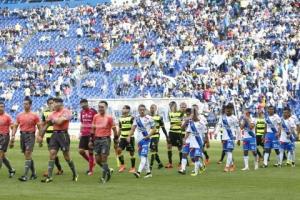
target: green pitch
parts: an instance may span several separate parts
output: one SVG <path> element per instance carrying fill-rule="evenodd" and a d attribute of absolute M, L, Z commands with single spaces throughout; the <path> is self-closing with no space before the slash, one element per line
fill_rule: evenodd
<path fill-rule="evenodd" d="M 3 200 L 71 200 L 71 199 L 82 200 L 86 199 L 91 200 L 95 199 L 112 200 L 118 199 L 123 200 L 169 200 L 185 199 L 190 200 L 203 199 L 207 200 L 226 199 L 234 200 L 255 199 L 273 200 L 278 199 L 294 200 L 299 199 L 300 191 L 300 164 L 299 157 L 297 157 L 296 168 L 284 167 L 280 169 L 271 167 L 264 169 L 260 168 L 257 172 L 253 170 L 253 157 L 250 156 L 249 163 L 252 170 L 245 172 L 239 171 L 243 166 L 243 161 L 241 148 L 237 147 L 234 153 L 234 158 L 238 168 L 235 172 L 226 174 L 222 172 L 224 165 L 217 165 L 216 163 L 220 156 L 221 146 L 219 143 L 213 143 L 208 151 L 211 158 L 211 162 L 205 173 L 193 178 L 188 174 L 184 176 L 177 173 L 177 168 L 170 170 L 163 169 L 159 170 L 153 169 L 153 178 L 149 179 L 137 179 L 131 174 L 127 173 L 117 174 L 116 160 L 114 152 L 112 150 L 109 162 L 111 167 L 115 168 L 115 172 L 110 182 L 104 185 L 99 182 L 100 172 L 100 168 L 96 167 L 94 176 L 90 176 L 84 175 L 88 165 L 77 153 L 77 143 L 73 143 L 71 148 L 72 150 L 72 156 L 79 174 L 79 180 L 75 183 L 71 181 L 71 173 L 61 154 L 59 154 L 62 165 L 65 172 L 63 176 L 54 176 L 54 182 L 47 184 L 42 184 L 40 181 L 41 176 L 47 168 L 48 154 L 46 147 L 40 148 L 36 146 L 34 153 L 34 160 L 39 176 L 38 180 L 21 183 L 16 179 L 23 174 L 24 159 L 20 151 L 18 146 L 8 152 L 8 157 L 17 172 L 15 178 L 9 179 L 5 165 L 0 171 L 0 199 Z M 167 160 L 166 145 L 162 143 L 160 146 L 160 156 L 165 164 Z M 173 152 L 174 163 L 178 164 L 178 155 L 177 150 Z M 275 153 L 273 152 L 271 158 L 272 165 L 275 158 Z M 193 167 L 189 167 L 188 169 L 189 173 Z M 128 166 L 130 161 L 126 159 Z M 139 164 L 139 158 L 136 163 Z M 298 143 L 298 150 L 300 146 Z M 124 155 L 128 158 L 127 154 Z"/>

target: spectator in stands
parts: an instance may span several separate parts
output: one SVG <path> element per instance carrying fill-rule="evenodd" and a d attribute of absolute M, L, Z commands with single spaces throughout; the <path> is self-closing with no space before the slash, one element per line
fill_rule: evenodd
<path fill-rule="evenodd" d="M 106 61 L 105 64 L 105 71 L 107 76 L 109 76 L 112 70 L 112 66 L 110 62 Z"/>
<path fill-rule="evenodd" d="M 76 34 L 78 38 L 79 38 L 83 37 L 83 33 L 84 35 L 82 28 L 80 27 L 79 26 L 76 30 Z"/>
<path fill-rule="evenodd" d="M 18 104 L 14 104 L 11 109 L 11 112 L 16 112 L 18 110 L 19 106 Z"/>
<path fill-rule="evenodd" d="M 29 87 L 26 87 L 24 91 L 24 93 L 25 97 L 29 98 L 31 95 L 31 91 Z"/>

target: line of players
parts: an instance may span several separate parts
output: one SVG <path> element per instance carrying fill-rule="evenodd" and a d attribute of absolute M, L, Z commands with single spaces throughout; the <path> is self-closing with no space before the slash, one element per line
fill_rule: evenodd
<path fill-rule="evenodd" d="M 110 180 L 112 172 L 107 163 L 107 159 L 109 155 L 112 130 L 114 134 L 114 148 L 120 164 L 119 173 L 126 170 L 123 152 L 126 148 L 131 158 L 131 167 L 129 171 L 139 178 L 143 169 L 147 170 L 145 178 L 153 177 L 151 171 L 155 160 L 158 164 L 158 169 L 164 168 L 158 154 L 159 132 L 161 128 L 167 139 L 168 157 L 169 163 L 164 167 L 173 169 L 172 158 L 172 147 L 178 147 L 180 162 L 180 173 L 185 175 L 188 162 L 187 156 L 196 164 L 191 176 L 195 176 L 204 171 L 209 158 L 204 148 L 209 148 L 209 141 L 207 135 L 207 120 L 199 113 L 197 104 L 188 109 L 186 103 L 181 103 L 178 111 L 176 102 L 171 102 L 169 115 L 170 123 L 170 130 L 168 135 L 162 117 L 157 114 L 157 105 L 151 105 L 149 115 L 145 106 L 141 104 L 138 109 L 139 114 L 134 117 L 130 115 L 130 107 L 126 104 L 122 110 L 122 115 L 117 124 L 111 116 L 106 113 L 107 102 L 99 101 L 98 112 L 88 106 L 88 101 L 84 99 L 80 102 L 82 109 L 80 114 L 81 124 L 79 151 L 80 155 L 89 163 L 88 175 L 92 175 L 95 164 L 93 150 L 95 154 L 96 162 L 104 171 L 100 180 L 104 183 Z M 65 159 L 69 165 L 73 175 L 73 181 L 77 181 L 78 177 L 74 163 L 69 155 L 70 141 L 68 130 L 69 122 L 72 116 L 70 111 L 63 107 L 63 101 L 59 98 L 47 100 L 48 109 L 44 111 L 41 122 L 38 115 L 31 111 L 31 99 L 24 99 L 24 112 L 17 115 L 16 123 L 13 123 L 11 117 L 4 112 L 5 104 L 0 101 L 0 168 L 3 164 L 8 168 L 9 177 L 13 177 L 16 172 L 11 166 L 5 155 L 8 146 L 13 147 L 15 135 L 19 126 L 21 134 L 21 148 L 25 158 L 24 173 L 18 180 L 22 181 L 33 180 L 37 178 L 32 157 L 36 128 L 39 132 L 37 140 L 41 145 L 45 134 L 50 156 L 48 164 L 48 169 L 42 182 L 51 182 L 54 165 L 58 168 L 56 175 L 62 175 L 63 171 L 56 153 L 61 149 Z M 258 162 L 260 153 L 257 149 L 257 142 L 264 142 L 263 167 L 267 167 L 271 149 L 275 150 L 277 157 L 276 166 L 281 167 L 285 150 L 288 154 L 288 161 L 292 161 L 290 165 L 295 166 L 295 139 L 296 127 L 299 132 L 299 122 L 291 113 L 289 108 L 284 108 L 284 115 L 282 119 L 274 113 L 274 107 L 268 107 L 268 113 L 263 117 L 265 121 L 265 135 L 261 138 L 256 136 L 259 119 L 251 118 L 249 110 L 245 109 L 244 115 L 239 119 L 233 115 L 233 104 L 227 104 L 214 132 L 222 132 L 223 157 L 227 155 L 226 165 L 224 171 L 229 172 L 234 170 L 233 153 L 236 139 L 238 146 L 243 140 L 244 159 L 245 167 L 241 170 L 249 170 L 248 159 L 248 151 L 253 152 L 255 163 L 255 169 L 258 169 Z M 135 168 L 135 159 L 134 154 L 135 139 L 134 134 L 137 130 L 136 140 L 138 147 L 138 152 L 141 161 L 137 170 Z M 265 115 L 261 109 L 259 118 Z M 148 156 L 150 150 L 151 158 L 149 163 Z M 10 139 L 10 128 L 12 128 L 12 135 Z M 29 170 L 33 174 L 28 177 Z"/>

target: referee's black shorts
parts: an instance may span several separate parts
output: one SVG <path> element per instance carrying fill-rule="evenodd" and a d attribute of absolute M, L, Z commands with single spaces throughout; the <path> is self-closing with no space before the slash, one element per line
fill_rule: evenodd
<path fill-rule="evenodd" d="M 50 139 L 49 144 L 48 146 L 49 150 L 57 150 L 57 152 L 60 148 L 63 152 L 66 152 L 70 150 L 70 137 L 67 131 L 53 131 L 53 133 Z"/>
<path fill-rule="evenodd" d="M 263 136 L 264 135 L 256 135 L 256 138 L 257 146 L 261 146 L 264 147 Z"/>

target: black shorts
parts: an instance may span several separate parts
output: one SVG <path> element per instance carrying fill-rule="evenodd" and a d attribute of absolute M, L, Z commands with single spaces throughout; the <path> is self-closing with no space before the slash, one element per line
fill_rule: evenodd
<path fill-rule="evenodd" d="M 80 138 L 79 145 L 79 149 L 90 150 L 89 145 L 90 137 L 92 136 L 81 136 Z"/>
<path fill-rule="evenodd" d="M 6 152 L 7 151 L 10 139 L 10 136 L 8 135 L 4 135 L 0 134 L 0 151 Z"/>
<path fill-rule="evenodd" d="M 183 141 L 184 135 L 182 133 L 178 133 L 170 131 L 169 133 L 169 137 L 171 145 L 174 146 L 178 147 L 182 147 L 183 143 Z"/>
<path fill-rule="evenodd" d="M 35 134 L 33 133 L 21 133 L 20 138 L 20 147 L 23 154 L 26 151 L 30 151 L 32 152 L 34 148 L 35 142 Z"/>
<path fill-rule="evenodd" d="M 133 137 L 130 138 L 130 143 L 127 142 L 127 138 L 120 138 L 120 141 L 118 147 L 123 150 L 126 148 L 126 151 L 130 152 L 134 152 L 135 150 L 135 138 Z"/>
<path fill-rule="evenodd" d="M 96 155 L 104 155 L 108 156 L 110 151 L 111 139 L 110 137 L 105 137 L 101 138 L 96 138 L 94 142 L 94 151 Z"/>
<path fill-rule="evenodd" d="M 150 148 L 151 152 L 158 152 L 158 149 L 159 137 L 155 137 L 151 138 L 150 144 Z"/>
<path fill-rule="evenodd" d="M 64 152 L 66 152 L 70 150 L 70 137 L 68 133 L 63 131 L 57 132 L 54 131 L 50 139 L 49 144 L 48 146 L 49 150 L 54 150 L 58 151 L 60 149 Z"/>
<path fill-rule="evenodd" d="M 51 137 L 47 137 L 46 140 L 47 145 L 49 146 L 50 141 Z"/>
<path fill-rule="evenodd" d="M 257 146 L 261 146 L 264 147 L 263 136 L 264 135 L 256 135 L 256 138 Z"/>
<path fill-rule="evenodd" d="M 49 136 L 49 132 L 47 133 L 46 131 L 46 142 L 49 147 L 50 140 L 53 133 L 52 131 L 50 134 Z"/>

